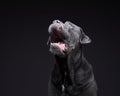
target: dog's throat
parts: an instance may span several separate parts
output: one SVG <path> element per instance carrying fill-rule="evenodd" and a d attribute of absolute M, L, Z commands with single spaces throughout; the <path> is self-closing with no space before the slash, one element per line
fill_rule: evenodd
<path fill-rule="evenodd" d="M 68 58 L 67 57 L 61 58 L 63 57 L 56 56 L 56 61 L 59 66 L 60 71 L 62 78 L 62 85 L 63 83 L 66 87 L 66 85 L 71 85 L 72 83 L 70 77 L 70 72 L 68 66 L 68 62 L 67 64 Z"/>

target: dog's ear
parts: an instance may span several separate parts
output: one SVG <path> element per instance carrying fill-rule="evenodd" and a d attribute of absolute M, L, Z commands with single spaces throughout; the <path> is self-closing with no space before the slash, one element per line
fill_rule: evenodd
<path fill-rule="evenodd" d="M 82 28 L 80 28 L 80 43 L 82 44 L 86 44 L 91 43 L 91 39 L 83 32 Z"/>
<path fill-rule="evenodd" d="M 65 23 L 68 27 L 69 25 L 69 29 L 70 28 L 76 32 L 80 32 L 80 43 L 83 44 L 91 43 L 91 39 L 83 32 L 82 28 L 76 25 L 69 21 L 66 21 Z"/>

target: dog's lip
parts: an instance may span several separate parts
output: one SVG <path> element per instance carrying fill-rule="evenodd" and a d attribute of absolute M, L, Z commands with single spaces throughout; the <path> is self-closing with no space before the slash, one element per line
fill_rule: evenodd
<path fill-rule="evenodd" d="M 61 50 L 65 52 L 66 52 L 68 48 L 67 47 L 65 43 L 61 42 L 53 43 L 51 41 L 50 45 L 56 47 L 57 47 Z"/>
<path fill-rule="evenodd" d="M 58 29 L 61 30 L 64 28 L 63 24 L 62 24 L 58 26 Z"/>
<path fill-rule="evenodd" d="M 55 29 L 54 29 L 51 35 L 51 41 L 52 43 L 63 42 L 64 44 L 64 38 L 62 34 Z M 60 28 L 61 28 L 61 27 L 60 26 Z"/>

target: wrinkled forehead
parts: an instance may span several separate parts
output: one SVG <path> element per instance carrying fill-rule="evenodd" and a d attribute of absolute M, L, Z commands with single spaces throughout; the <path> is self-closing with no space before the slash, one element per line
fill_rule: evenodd
<path fill-rule="evenodd" d="M 69 21 L 66 21 L 64 25 L 71 29 L 75 31 L 80 31 L 80 27 L 76 25 Z"/>

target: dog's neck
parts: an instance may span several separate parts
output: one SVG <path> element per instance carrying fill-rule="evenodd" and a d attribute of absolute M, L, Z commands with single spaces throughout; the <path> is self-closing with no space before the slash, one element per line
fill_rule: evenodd
<path fill-rule="evenodd" d="M 59 66 L 60 72 L 62 75 L 64 79 L 64 74 L 63 76 L 64 72 L 67 72 L 68 76 L 70 76 L 69 79 L 70 77 L 69 81 L 71 81 L 69 83 L 74 85 L 75 84 L 74 77 L 74 70 L 75 66 L 79 66 L 75 64 L 80 64 L 80 63 L 82 60 L 83 55 L 82 52 L 82 46 L 80 47 L 81 46 L 75 48 L 80 48 L 78 49 L 74 49 L 69 55 L 65 57 L 55 56 L 55 58 L 57 66 Z M 73 66 L 74 64 L 74 68 Z"/>
<path fill-rule="evenodd" d="M 82 46 L 77 46 L 79 47 L 75 47 L 77 48 L 73 50 L 70 54 L 65 57 L 55 56 L 56 63 L 59 64 L 66 64 L 74 62 L 74 63 L 81 59 L 82 59 Z"/>
<path fill-rule="evenodd" d="M 68 58 L 68 56 L 65 57 L 55 56 L 56 63 L 61 64 L 67 64 Z"/>

